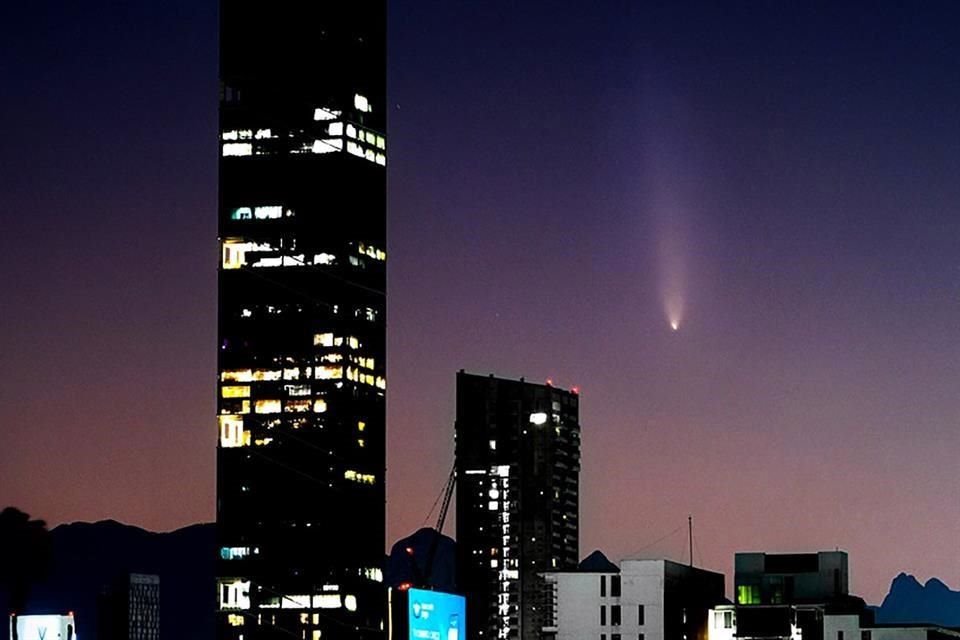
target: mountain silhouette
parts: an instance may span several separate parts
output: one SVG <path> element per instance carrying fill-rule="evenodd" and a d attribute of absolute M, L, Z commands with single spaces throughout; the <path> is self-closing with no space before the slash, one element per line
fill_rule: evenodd
<path fill-rule="evenodd" d="M 108 520 L 94 523 L 77 523 L 61 525 L 52 530 L 52 559 L 49 574 L 31 590 L 25 613 L 59 613 L 74 612 L 79 637 L 98 638 L 98 598 L 102 590 L 122 576 L 132 572 L 160 575 L 160 629 L 163 640 L 209 640 L 215 633 L 215 526 L 211 524 L 192 525 L 169 533 L 156 533 Z M 10 609 L 8 594 L 0 593 L 2 612 Z M 0 640 L 6 640 L 10 631 L 4 623 L 0 628 Z"/>
<path fill-rule="evenodd" d="M 426 579 L 427 584 L 434 589 L 447 592 L 456 592 L 457 579 L 456 572 L 456 542 L 451 538 L 439 533 L 434 528 L 422 528 L 413 534 L 396 542 L 391 549 L 387 562 L 385 580 L 388 586 L 396 587 L 403 583 L 409 583 L 417 587 Z M 435 544 L 433 561 L 430 570 L 430 576 L 424 576 L 428 557 L 432 544 Z"/>
<path fill-rule="evenodd" d="M 892 582 L 889 592 L 880 606 L 875 609 L 876 621 L 880 623 L 930 623 L 948 627 L 960 627 L 960 591 L 952 591 L 943 582 L 936 578 L 931 578 L 923 586 L 914 576 L 901 572 Z"/>
<path fill-rule="evenodd" d="M 619 573 L 619 567 L 608 559 L 600 550 L 594 550 L 578 564 L 578 570 L 584 572 L 607 573 Z"/>

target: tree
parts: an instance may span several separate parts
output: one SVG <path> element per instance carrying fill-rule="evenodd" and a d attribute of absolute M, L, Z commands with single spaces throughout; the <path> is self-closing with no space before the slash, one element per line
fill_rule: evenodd
<path fill-rule="evenodd" d="M 27 604 L 31 587 L 46 575 L 50 567 L 52 548 L 51 537 L 44 520 L 32 520 L 28 514 L 14 507 L 8 507 L 0 511 L 0 585 L 9 595 L 12 612 L 23 612 Z"/>

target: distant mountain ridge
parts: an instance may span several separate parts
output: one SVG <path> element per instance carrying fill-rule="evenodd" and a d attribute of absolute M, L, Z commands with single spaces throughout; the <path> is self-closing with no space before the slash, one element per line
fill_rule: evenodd
<path fill-rule="evenodd" d="M 51 530 L 52 559 L 50 574 L 31 590 L 27 613 L 75 613 L 79 637 L 96 638 L 98 634 L 97 603 L 101 590 L 121 575 L 132 572 L 160 575 L 160 619 L 161 637 L 166 640 L 208 640 L 214 636 L 215 587 L 214 578 L 216 556 L 215 525 L 211 523 L 191 525 L 168 533 L 157 533 L 110 520 L 93 523 L 82 522 L 60 525 Z M 9 610 L 6 594 L 0 593 L 0 606 L 4 612 Z M 0 640 L 6 640 L 9 633 L 7 625 L 3 623 L 0 627 Z"/>
<path fill-rule="evenodd" d="M 960 591 L 952 591 L 938 578 L 931 578 L 923 585 L 912 575 L 901 573 L 892 581 L 889 592 L 880 606 L 875 609 L 877 623 L 931 623 L 949 627 L 960 627 Z"/>

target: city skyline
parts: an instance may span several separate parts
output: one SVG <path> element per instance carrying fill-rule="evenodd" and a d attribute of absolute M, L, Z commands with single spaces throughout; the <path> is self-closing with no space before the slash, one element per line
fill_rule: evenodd
<path fill-rule="evenodd" d="M 845 549 L 851 556 L 851 589 L 875 603 L 900 570 L 960 585 L 960 564 L 948 544 L 960 528 L 952 469 L 960 438 L 956 381 L 960 379 L 957 150 L 956 9 L 945 2 L 873 12 L 864 5 L 823 8 L 606 5 L 454 6 L 426 3 L 390 6 L 390 302 L 387 544 L 417 529 L 442 485 L 453 457 L 454 373 L 458 369 L 581 387 L 583 438 L 581 550 L 626 557 L 694 516 L 701 565 L 731 574 L 733 551 Z M 215 479 L 210 427 L 215 380 L 216 148 L 216 3 L 175 2 L 159 7 L 67 6 L 54 18 L 35 7 L 12 8 L 0 53 L 15 64 L 1 113 L 14 125 L 1 153 L 5 228 L 0 263 L 9 280 L 3 291 L 0 498 L 52 523 L 113 518 L 161 530 L 213 519 Z M 682 556 L 683 538 L 649 551 Z M 41 466 L 44 482 L 26 481 Z"/>

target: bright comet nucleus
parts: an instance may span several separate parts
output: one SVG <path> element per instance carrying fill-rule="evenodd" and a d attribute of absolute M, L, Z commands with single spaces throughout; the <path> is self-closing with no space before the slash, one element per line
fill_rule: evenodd
<path fill-rule="evenodd" d="M 679 327 L 679 322 L 675 320 L 670 322 L 670 326 L 673 331 L 678 331 Z"/>

